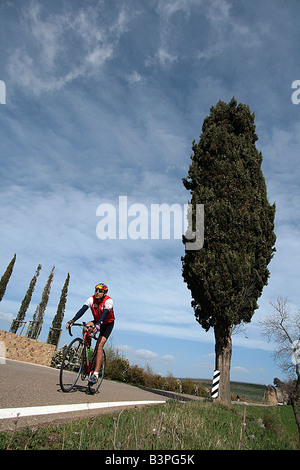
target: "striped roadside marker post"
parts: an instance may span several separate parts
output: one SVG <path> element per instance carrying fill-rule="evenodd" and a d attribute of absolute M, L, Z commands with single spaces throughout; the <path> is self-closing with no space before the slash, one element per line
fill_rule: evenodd
<path fill-rule="evenodd" d="M 220 377 L 220 371 L 215 369 L 213 379 L 212 390 L 211 395 L 213 399 L 217 398 L 218 396 L 219 385 Z"/>

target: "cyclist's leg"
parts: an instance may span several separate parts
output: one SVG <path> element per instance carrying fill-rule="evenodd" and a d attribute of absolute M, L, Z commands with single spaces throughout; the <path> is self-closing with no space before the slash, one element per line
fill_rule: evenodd
<path fill-rule="evenodd" d="M 98 339 L 97 346 L 97 350 L 95 364 L 95 368 L 94 372 L 99 372 L 103 359 L 103 349 L 104 345 L 107 340 L 104 336 L 100 336 Z"/>
<path fill-rule="evenodd" d="M 94 362 L 92 366 L 93 370 L 93 371 L 89 378 L 89 387 L 90 385 L 94 385 L 98 382 L 99 376 L 99 372 L 102 365 L 104 352 L 103 351 L 103 347 L 106 341 L 106 337 L 100 336 L 97 341 L 96 348 L 95 347 L 96 353 L 96 357 L 94 358 Z"/>
<path fill-rule="evenodd" d="M 97 349 L 95 365 L 95 372 L 99 372 L 103 359 L 103 347 L 111 333 L 114 325 L 114 323 L 113 322 L 106 325 L 102 325 L 100 331 L 100 335 L 97 342 Z"/>

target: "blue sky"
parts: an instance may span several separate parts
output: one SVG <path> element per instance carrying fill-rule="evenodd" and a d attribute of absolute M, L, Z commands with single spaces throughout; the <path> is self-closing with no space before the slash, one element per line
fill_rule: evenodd
<path fill-rule="evenodd" d="M 1 253 L 0 272 L 4 271 L 15 252 L 17 257 L 12 277 L 0 306 L 0 328 L 8 330 L 39 262 L 42 269 L 26 319 L 31 320 L 52 266 L 56 268 L 40 339 L 45 339 L 57 307 L 61 290 L 68 271 L 71 277 L 65 319 L 70 319 L 92 293 L 95 283 L 105 282 L 114 301 L 117 320 L 113 335 L 113 344 L 121 349 L 131 362 L 142 365 L 149 364 L 155 372 L 183 377 L 212 378 L 214 366 L 214 340 L 212 331 L 206 333 L 194 319 L 190 294 L 181 277 L 181 257 L 184 253 L 182 241 L 174 239 L 99 239 L 96 234 L 98 205 L 106 203 L 118 206 L 119 195 L 127 196 L 129 204 L 186 204 L 190 196 L 181 183 L 189 167 L 192 141 L 199 139 L 204 118 L 219 100 L 228 101 L 234 96 L 240 102 L 248 104 L 256 116 L 257 146 L 263 155 L 263 170 L 267 184 L 269 201 L 277 206 L 276 221 L 277 251 L 270 265 L 271 277 L 259 301 L 259 307 L 245 331 L 233 336 L 232 380 L 269 384 L 281 374 L 271 358 L 273 346 L 262 337 L 258 321 L 271 311 L 269 303 L 277 294 L 287 298 L 293 310 L 299 308 L 299 198 L 300 105 L 292 103 L 292 82 L 300 79 L 299 60 L 299 25 L 300 5 L 298 0 L 283 3 L 278 0 L 167 0 L 139 1 L 77 0 L 3 1 L 0 6 L 1 52 L 0 78 L 6 85 L 6 104 L 0 104 L 1 136 Z M 60 346 L 70 340 L 64 331 Z"/>

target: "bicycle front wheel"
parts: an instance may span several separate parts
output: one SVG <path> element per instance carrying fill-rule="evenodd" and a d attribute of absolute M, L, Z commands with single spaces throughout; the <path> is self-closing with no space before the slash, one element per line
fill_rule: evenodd
<path fill-rule="evenodd" d="M 83 340 L 80 338 L 75 338 L 69 345 L 64 355 L 60 371 L 60 385 L 63 392 L 69 392 L 73 389 L 77 382 L 81 372 L 83 365 L 83 358 L 84 360 L 83 351 Z"/>
<path fill-rule="evenodd" d="M 104 376 L 106 364 L 106 355 L 104 350 L 103 349 L 103 354 L 102 363 L 99 372 L 99 376 L 98 380 L 96 384 L 90 384 L 92 383 L 88 382 L 88 388 L 90 393 L 92 394 L 96 393 L 99 389 L 102 383 Z M 92 360 L 91 370 L 94 370 L 94 366 L 96 357 L 96 354 L 94 354 L 93 361 Z"/>

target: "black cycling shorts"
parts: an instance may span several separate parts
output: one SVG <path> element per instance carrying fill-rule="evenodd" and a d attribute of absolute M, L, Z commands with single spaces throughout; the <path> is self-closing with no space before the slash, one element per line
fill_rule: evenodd
<path fill-rule="evenodd" d="M 106 339 L 106 341 L 109 337 L 112 331 L 114 326 L 114 322 L 113 322 L 106 324 L 102 324 L 100 328 L 100 332 L 99 337 L 102 336 L 104 336 Z M 95 324 L 95 322 L 93 321 L 91 322 Z"/>

